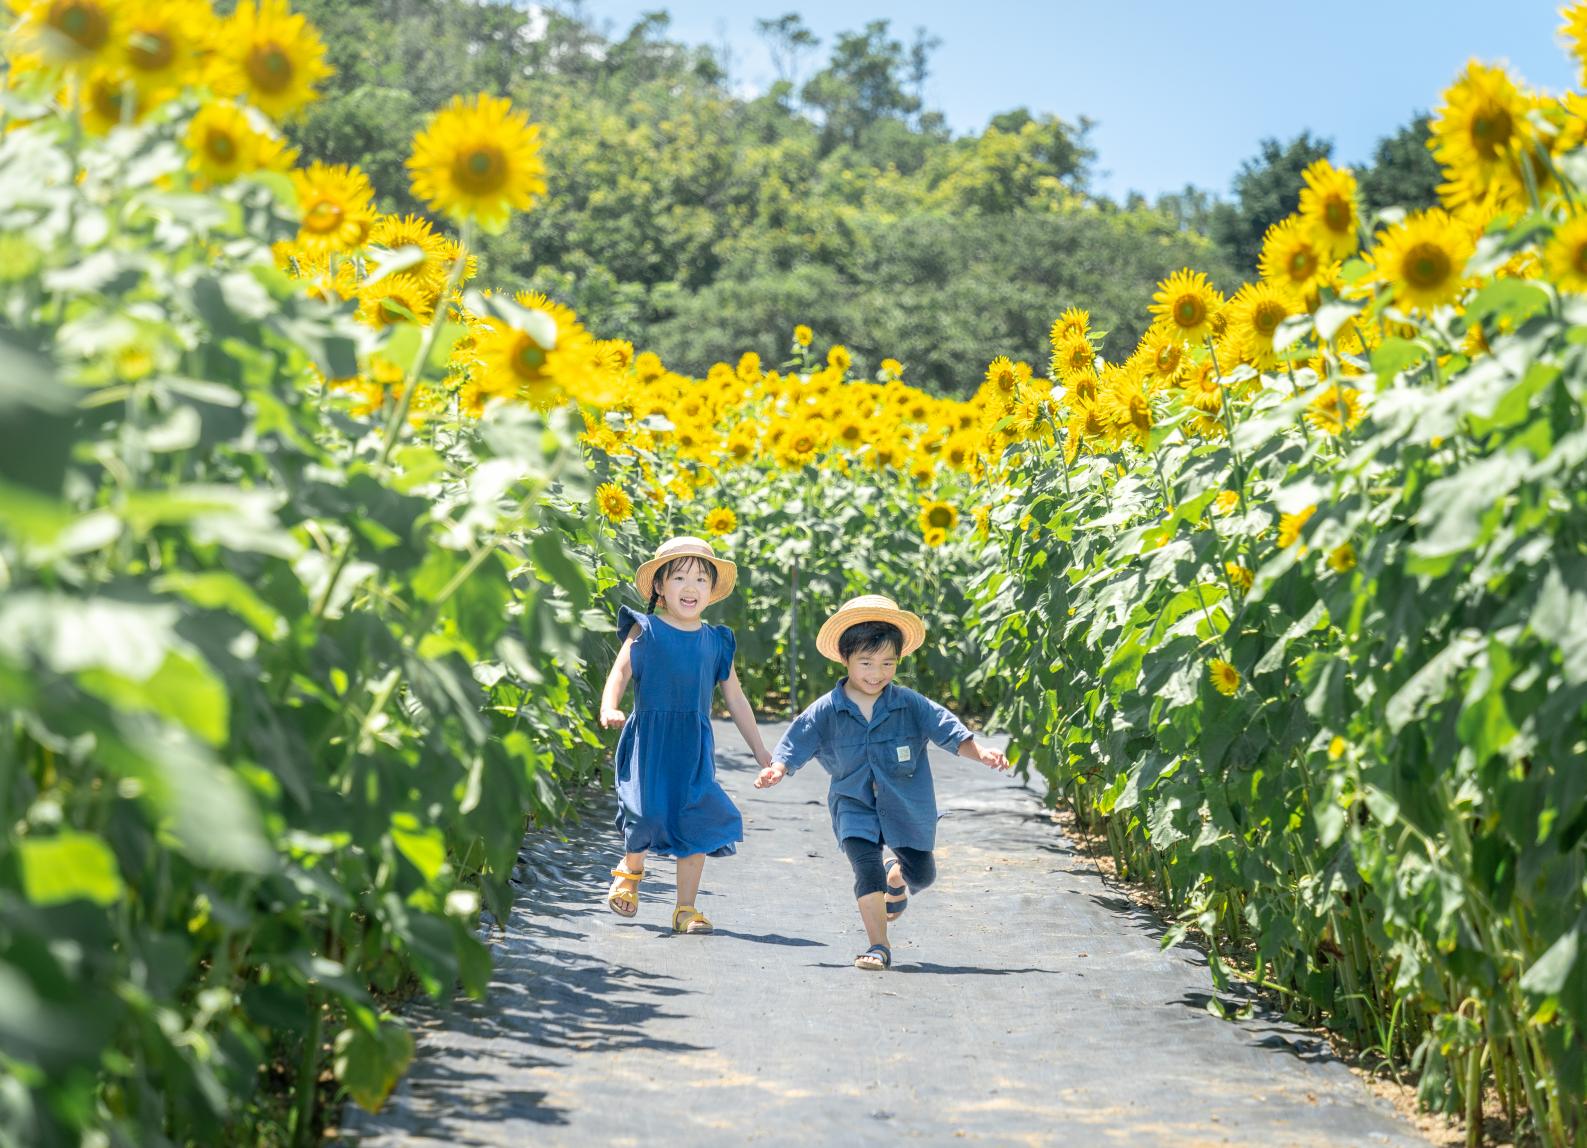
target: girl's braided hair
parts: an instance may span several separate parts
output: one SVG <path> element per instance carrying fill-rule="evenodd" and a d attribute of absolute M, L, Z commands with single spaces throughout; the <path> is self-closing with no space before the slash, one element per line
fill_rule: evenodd
<path fill-rule="evenodd" d="M 697 555 L 686 555 L 666 561 L 659 566 L 652 577 L 652 587 L 646 612 L 653 615 L 660 596 L 659 585 L 676 569 L 680 571 L 688 568 L 693 564 L 699 564 L 705 568 L 711 585 L 714 590 L 718 580 L 718 571 L 716 565 Z"/>

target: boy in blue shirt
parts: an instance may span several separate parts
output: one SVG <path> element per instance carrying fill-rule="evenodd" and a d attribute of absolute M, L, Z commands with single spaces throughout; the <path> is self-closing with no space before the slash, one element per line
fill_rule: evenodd
<path fill-rule="evenodd" d="M 924 644 L 924 622 L 882 595 L 867 595 L 847 601 L 820 629 L 816 648 L 829 659 L 843 663 L 848 675 L 795 719 L 772 753 L 772 763 L 757 776 L 756 788 L 771 787 L 815 757 L 831 775 L 828 803 L 836 836 L 853 869 L 855 894 L 871 947 L 854 960 L 858 968 L 880 971 L 892 966 L 886 923 L 903 913 L 910 893 L 921 891 L 935 881 L 934 843 L 937 813 L 926 747 L 927 740 L 1001 771 L 1010 766 L 1003 751 L 978 746 L 969 730 L 949 711 L 913 690 L 892 683 L 900 658 Z M 882 845 L 893 852 L 883 865 Z"/>

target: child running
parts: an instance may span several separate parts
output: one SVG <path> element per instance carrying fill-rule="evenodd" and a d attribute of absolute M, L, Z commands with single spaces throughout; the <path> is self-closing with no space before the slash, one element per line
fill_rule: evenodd
<path fill-rule="evenodd" d="M 636 571 L 635 585 L 648 606 L 644 615 L 626 606 L 619 608 L 617 630 L 622 643 L 601 697 L 601 724 L 607 728 L 622 727 L 616 752 L 617 826 L 624 835 L 625 856 L 606 895 L 609 909 L 625 918 L 637 915 L 646 852 L 676 858 L 677 901 L 672 918 L 673 933 L 711 933 L 713 925 L 694 905 L 706 858 L 732 855 L 744 835 L 740 813 L 716 780 L 710 706 L 715 684 L 721 682 L 727 709 L 761 765 L 771 762 L 733 665 L 735 638 L 729 627 L 702 622 L 701 611 L 732 593 L 737 566 L 716 556 L 708 542 L 686 535 L 668 540 Z M 635 685 L 634 711 L 627 718 L 619 707 L 631 677 Z"/>
<path fill-rule="evenodd" d="M 917 893 L 935 881 L 934 841 L 937 816 L 933 784 L 926 752 L 927 740 L 1001 771 L 1009 767 L 1004 752 L 978 746 L 969 730 L 948 710 L 912 690 L 892 683 L 900 658 L 922 646 L 926 634 L 923 621 L 882 595 L 868 595 L 848 600 L 819 630 L 816 649 L 829 659 L 843 663 L 848 674 L 793 721 L 755 782 L 757 789 L 774 786 L 815 756 L 831 776 L 828 802 L 837 838 L 855 873 L 854 891 L 871 947 L 853 961 L 861 969 L 880 971 L 892 967 L 886 924 L 906 910 L 909 893 Z M 882 845 L 892 848 L 884 866 Z"/>

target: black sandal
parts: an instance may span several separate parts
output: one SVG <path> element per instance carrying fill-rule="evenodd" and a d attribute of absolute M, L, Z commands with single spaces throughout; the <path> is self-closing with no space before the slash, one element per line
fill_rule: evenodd
<path fill-rule="evenodd" d="M 874 944 L 866 952 L 856 957 L 854 963 L 857 968 L 869 971 L 885 971 L 890 969 L 892 961 L 890 948 L 882 944 Z"/>
<path fill-rule="evenodd" d="M 895 868 L 902 881 L 902 865 L 896 856 L 888 862 L 886 891 L 884 895 L 884 900 L 889 922 L 896 920 L 906 909 L 909 901 L 907 884 L 893 885 L 890 880 Z M 906 895 L 893 898 L 894 890 Z"/>

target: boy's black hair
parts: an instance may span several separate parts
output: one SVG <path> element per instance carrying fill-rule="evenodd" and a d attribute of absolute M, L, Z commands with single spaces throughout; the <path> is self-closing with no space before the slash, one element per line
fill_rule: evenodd
<path fill-rule="evenodd" d="M 659 587 L 675 568 L 682 570 L 688 569 L 691 564 L 699 564 L 706 569 L 711 587 L 714 589 L 718 580 L 718 570 L 715 564 L 697 555 L 686 555 L 663 562 L 656 570 L 652 579 L 652 589 L 646 613 L 654 614 L 660 595 Z"/>
<path fill-rule="evenodd" d="M 881 650 L 890 645 L 894 656 L 901 657 L 904 640 L 904 635 L 899 627 L 889 622 L 877 620 L 870 620 L 857 623 L 845 629 L 838 639 L 838 651 L 842 659 L 846 661 L 853 655 Z"/>

